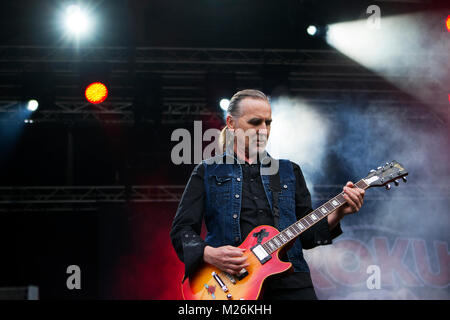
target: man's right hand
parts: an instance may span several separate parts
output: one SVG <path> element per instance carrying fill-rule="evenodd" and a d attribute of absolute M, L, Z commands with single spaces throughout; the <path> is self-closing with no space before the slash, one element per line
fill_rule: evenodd
<path fill-rule="evenodd" d="M 205 262 L 211 264 L 215 266 L 221 270 L 234 275 L 238 274 L 241 269 L 249 266 L 250 265 L 246 262 L 247 258 L 243 253 L 244 253 L 246 249 L 243 249 L 227 245 L 228 246 L 224 246 L 216 248 L 207 245 L 204 249 L 204 253 L 203 258 Z"/>

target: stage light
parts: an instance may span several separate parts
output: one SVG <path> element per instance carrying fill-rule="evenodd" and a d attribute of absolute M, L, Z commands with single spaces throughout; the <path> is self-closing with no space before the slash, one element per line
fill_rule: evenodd
<path fill-rule="evenodd" d="M 85 33 L 90 29 L 90 19 L 86 13 L 86 12 L 82 10 L 79 6 L 75 5 L 70 5 L 66 10 L 65 24 L 67 29 L 72 33 L 77 35 Z"/>
<path fill-rule="evenodd" d="M 220 104 L 221 109 L 225 111 L 227 111 L 230 101 L 231 100 L 227 99 L 223 98 L 225 99 L 221 99 L 219 104 Z"/>
<path fill-rule="evenodd" d="M 450 32 L 450 15 L 449 15 L 446 20 L 446 27 L 449 32 Z"/>
<path fill-rule="evenodd" d="M 38 101 L 34 99 L 30 99 L 32 100 L 29 100 L 27 104 L 27 108 L 28 110 L 33 112 L 37 110 L 39 105 Z"/>
<path fill-rule="evenodd" d="M 315 36 L 317 34 L 317 30 L 318 30 L 316 26 L 312 25 L 310 25 L 309 27 L 308 25 L 307 32 L 310 36 Z"/>
<path fill-rule="evenodd" d="M 107 98 L 108 92 L 107 87 L 102 83 L 98 82 L 94 82 L 87 87 L 85 91 L 85 96 L 88 101 L 93 104 L 95 104 L 102 103 Z"/>
<path fill-rule="evenodd" d="M 394 16 L 384 17 L 381 29 L 376 29 L 368 27 L 366 19 L 337 23 L 329 25 L 326 41 L 329 45 L 365 68 L 387 80 L 401 90 L 417 99 L 422 101 L 439 114 L 443 113 L 444 109 L 439 108 L 436 102 L 439 93 L 435 83 L 448 83 L 448 74 L 442 67 L 448 65 L 448 57 L 445 53 L 450 51 L 450 43 L 444 39 L 447 34 L 443 34 L 442 24 L 445 16 L 438 12 L 420 12 Z M 440 95 L 442 100 L 447 97 Z M 423 78 L 426 73 L 427 79 Z M 417 21 L 421 21 L 420 25 Z"/>

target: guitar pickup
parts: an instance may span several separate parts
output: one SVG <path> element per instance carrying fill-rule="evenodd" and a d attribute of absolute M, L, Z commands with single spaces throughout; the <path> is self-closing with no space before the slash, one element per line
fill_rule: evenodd
<path fill-rule="evenodd" d="M 251 248 L 251 250 L 256 257 L 257 257 L 261 264 L 263 264 L 270 260 L 271 259 L 271 255 L 265 250 L 261 244 L 259 244 Z"/>
<path fill-rule="evenodd" d="M 248 275 L 248 271 L 244 268 L 243 267 L 237 275 L 238 280 L 242 280 L 244 278 Z"/>

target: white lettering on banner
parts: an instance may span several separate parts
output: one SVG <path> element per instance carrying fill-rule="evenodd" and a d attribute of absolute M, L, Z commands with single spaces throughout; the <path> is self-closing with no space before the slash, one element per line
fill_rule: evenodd
<path fill-rule="evenodd" d="M 311 270 L 311 275 L 319 299 L 426 299 L 430 293 L 438 299 L 450 299 L 448 289 L 450 285 L 450 256 L 447 242 L 443 241 L 391 236 L 376 236 L 369 238 L 364 237 L 370 228 L 370 232 L 374 231 L 378 234 L 383 234 L 386 228 L 377 229 L 372 226 L 356 226 L 350 227 L 350 233 L 355 237 L 334 240 L 331 247 L 326 246 L 318 247 L 312 251 L 304 251 L 305 258 Z M 355 232 L 361 232 L 361 237 L 356 236 Z M 366 241 L 361 241 L 362 237 Z"/>

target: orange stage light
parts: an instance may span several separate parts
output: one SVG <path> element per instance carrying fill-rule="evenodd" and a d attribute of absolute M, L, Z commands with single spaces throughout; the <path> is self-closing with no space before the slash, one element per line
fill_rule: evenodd
<path fill-rule="evenodd" d="M 108 92 L 107 88 L 104 84 L 99 82 L 96 82 L 91 84 L 86 88 L 85 93 L 86 98 L 90 103 L 95 104 L 102 103 L 107 98 Z"/>

